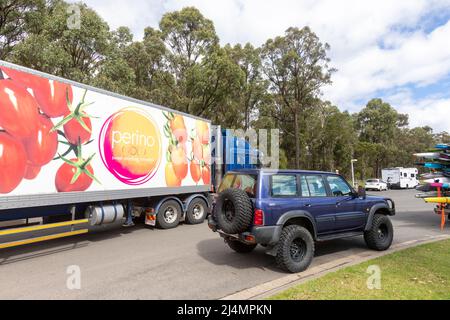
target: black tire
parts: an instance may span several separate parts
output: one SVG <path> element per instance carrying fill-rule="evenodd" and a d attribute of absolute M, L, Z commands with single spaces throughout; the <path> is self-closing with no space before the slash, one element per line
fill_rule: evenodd
<path fill-rule="evenodd" d="M 207 215 L 208 210 L 208 206 L 206 202 L 202 199 L 200 198 L 196 198 L 191 201 L 188 207 L 186 214 L 186 222 L 190 224 L 199 224 L 203 223 Z"/>
<path fill-rule="evenodd" d="M 392 224 L 388 216 L 381 214 L 375 214 L 372 223 L 370 230 L 364 232 L 364 237 L 365 241 L 368 247 L 373 250 L 380 251 L 384 251 L 388 249 L 391 245 L 393 241 L 394 232 Z"/>
<path fill-rule="evenodd" d="M 159 209 L 157 214 L 156 221 L 156 227 L 163 229 L 171 229 L 177 227 L 180 221 L 180 218 L 182 214 L 182 209 L 180 205 L 176 200 L 170 200 L 163 203 Z"/>
<path fill-rule="evenodd" d="M 252 252 L 255 248 L 256 248 L 257 244 L 246 244 L 239 241 L 237 241 L 227 240 L 226 242 L 231 249 L 238 253 L 245 254 Z"/>
<path fill-rule="evenodd" d="M 228 189 L 220 193 L 215 206 L 215 214 L 214 215 L 218 224 L 218 227 L 226 233 L 231 234 L 236 234 L 244 232 L 249 228 L 252 223 L 253 217 L 253 204 L 245 191 L 238 189 Z"/>
<path fill-rule="evenodd" d="M 279 267 L 284 270 L 292 273 L 296 273 L 304 271 L 309 267 L 313 259 L 315 250 L 315 246 L 313 238 L 310 232 L 306 228 L 296 225 L 291 225 L 284 228 L 283 229 L 278 245 L 276 257 L 276 261 Z"/>

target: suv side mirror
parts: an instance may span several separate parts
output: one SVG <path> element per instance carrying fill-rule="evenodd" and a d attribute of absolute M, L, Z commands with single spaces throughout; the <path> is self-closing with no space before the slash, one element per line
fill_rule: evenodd
<path fill-rule="evenodd" d="M 365 199 L 366 197 L 366 191 L 364 187 L 360 186 L 358 188 L 358 197 L 363 198 L 361 199 Z"/>

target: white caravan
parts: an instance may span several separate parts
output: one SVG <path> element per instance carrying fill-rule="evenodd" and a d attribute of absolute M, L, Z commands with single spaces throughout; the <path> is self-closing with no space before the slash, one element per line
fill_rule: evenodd
<path fill-rule="evenodd" d="M 382 180 L 385 181 L 390 189 L 405 189 L 414 188 L 419 185 L 418 176 L 419 173 L 417 168 L 406 168 L 398 167 L 396 168 L 388 168 L 382 170 Z"/>

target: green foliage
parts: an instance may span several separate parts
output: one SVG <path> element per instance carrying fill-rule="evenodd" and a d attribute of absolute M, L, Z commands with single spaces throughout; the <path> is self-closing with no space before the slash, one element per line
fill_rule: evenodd
<path fill-rule="evenodd" d="M 143 40 L 135 40 L 128 27 L 122 27 L 111 31 L 107 23 L 92 9 L 80 2 L 81 23 L 79 29 L 68 28 L 68 21 L 73 13 L 68 10 L 69 4 L 61 0 L 0 0 L 0 58 L 32 68 L 207 118 L 226 128 L 243 129 L 280 129 L 280 167 L 337 171 L 350 178 L 350 160 L 355 157 L 359 160 L 356 166 L 357 176 L 361 179 L 379 175 L 381 168 L 391 166 L 412 166 L 415 160 L 412 153 L 429 149 L 437 142 L 448 143 L 450 139 L 448 132 L 434 134 L 430 127 L 408 129 L 408 116 L 399 113 L 387 103 L 379 99 L 372 99 L 361 112 L 351 115 L 320 99 L 323 86 L 330 84 L 333 72 L 328 55 L 329 45 L 322 42 L 310 28 L 289 28 L 284 35 L 270 39 L 259 49 L 250 44 L 221 46 L 212 21 L 204 17 L 198 9 L 190 7 L 164 14 L 157 28 L 146 27 Z"/>
<path fill-rule="evenodd" d="M 0 59 L 5 59 L 16 45 L 25 39 L 27 32 L 34 26 L 36 21 L 35 16 L 45 5 L 45 0 L 0 0 Z"/>
<path fill-rule="evenodd" d="M 45 9 L 35 12 L 35 19 L 41 23 L 34 25 L 35 31 L 14 47 L 9 60 L 22 65 L 82 82 L 88 82 L 92 79 L 105 58 L 111 51 L 110 41 L 111 37 L 108 25 L 100 18 L 96 12 L 80 3 L 81 19 L 80 29 L 68 29 L 68 21 L 71 15 L 68 11 L 68 4 L 62 1 L 55 0 L 49 2 Z"/>
<path fill-rule="evenodd" d="M 304 155 L 308 152 L 301 143 L 300 122 L 306 115 L 316 99 L 320 95 L 322 86 L 331 83 L 331 75 L 334 71 L 329 65 L 330 59 L 326 56 L 330 45 L 321 43 L 319 38 L 307 26 L 302 29 L 289 28 L 283 37 L 278 37 L 268 40 L 263 47 L 261 55 L 264 73 L 271 83 L 270 89 L 277 99 L 277 117 L 282 122 L 287 121 L 293 124 L 293 131 L 296 167 L 300 167 L 300 163 L 304 164 Z"/>
<path fill-rule="evenodd" d="M 403 250 L 328 274 L 320 278 L 309 281 L 280 293 L 269 299 L 280 300 L 446 300 L 450 299 L 450 275 L 447 269 L 450 263 L 449 240 L 446 240 Z M 370 274 L 367 273 L 369 266 L 378 265 L 382 269 L 381 289 L 375 290 L 369 289 L 367 283 Z"/>

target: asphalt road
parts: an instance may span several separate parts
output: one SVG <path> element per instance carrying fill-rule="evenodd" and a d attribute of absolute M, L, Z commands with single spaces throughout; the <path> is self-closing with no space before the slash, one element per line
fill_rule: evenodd
<path fill-rule="evenodd" d="M 278 270 L 272 257 L 266 255 L 261 247 L 245 257 L 230 250 L 217 235 L 211 232 L 205 224 L 196 226 L 182 225 L 176 229 L 167 231 L 137 227 L 130 229 L 113 229 L 100 233 L 96 233 L 0 251 L 0 299 L 216 299 L 287 275 Z M 439 229 L 440 217 L 433 213 L 433 206 L 414 198 L 415 190 L 399 190 L 372 194 L 390 195 L 397 203 L 397 215 L 393 219 L 395 230 L 395 244 L 450 233 L 450 223 L 443 232 Z M 313 265 L 317 265 L 367 250 L 361 237 L 318 244 Z M 81 273 L 80 289 L 67 289 L 68 266 L 78 266 Z"/>

